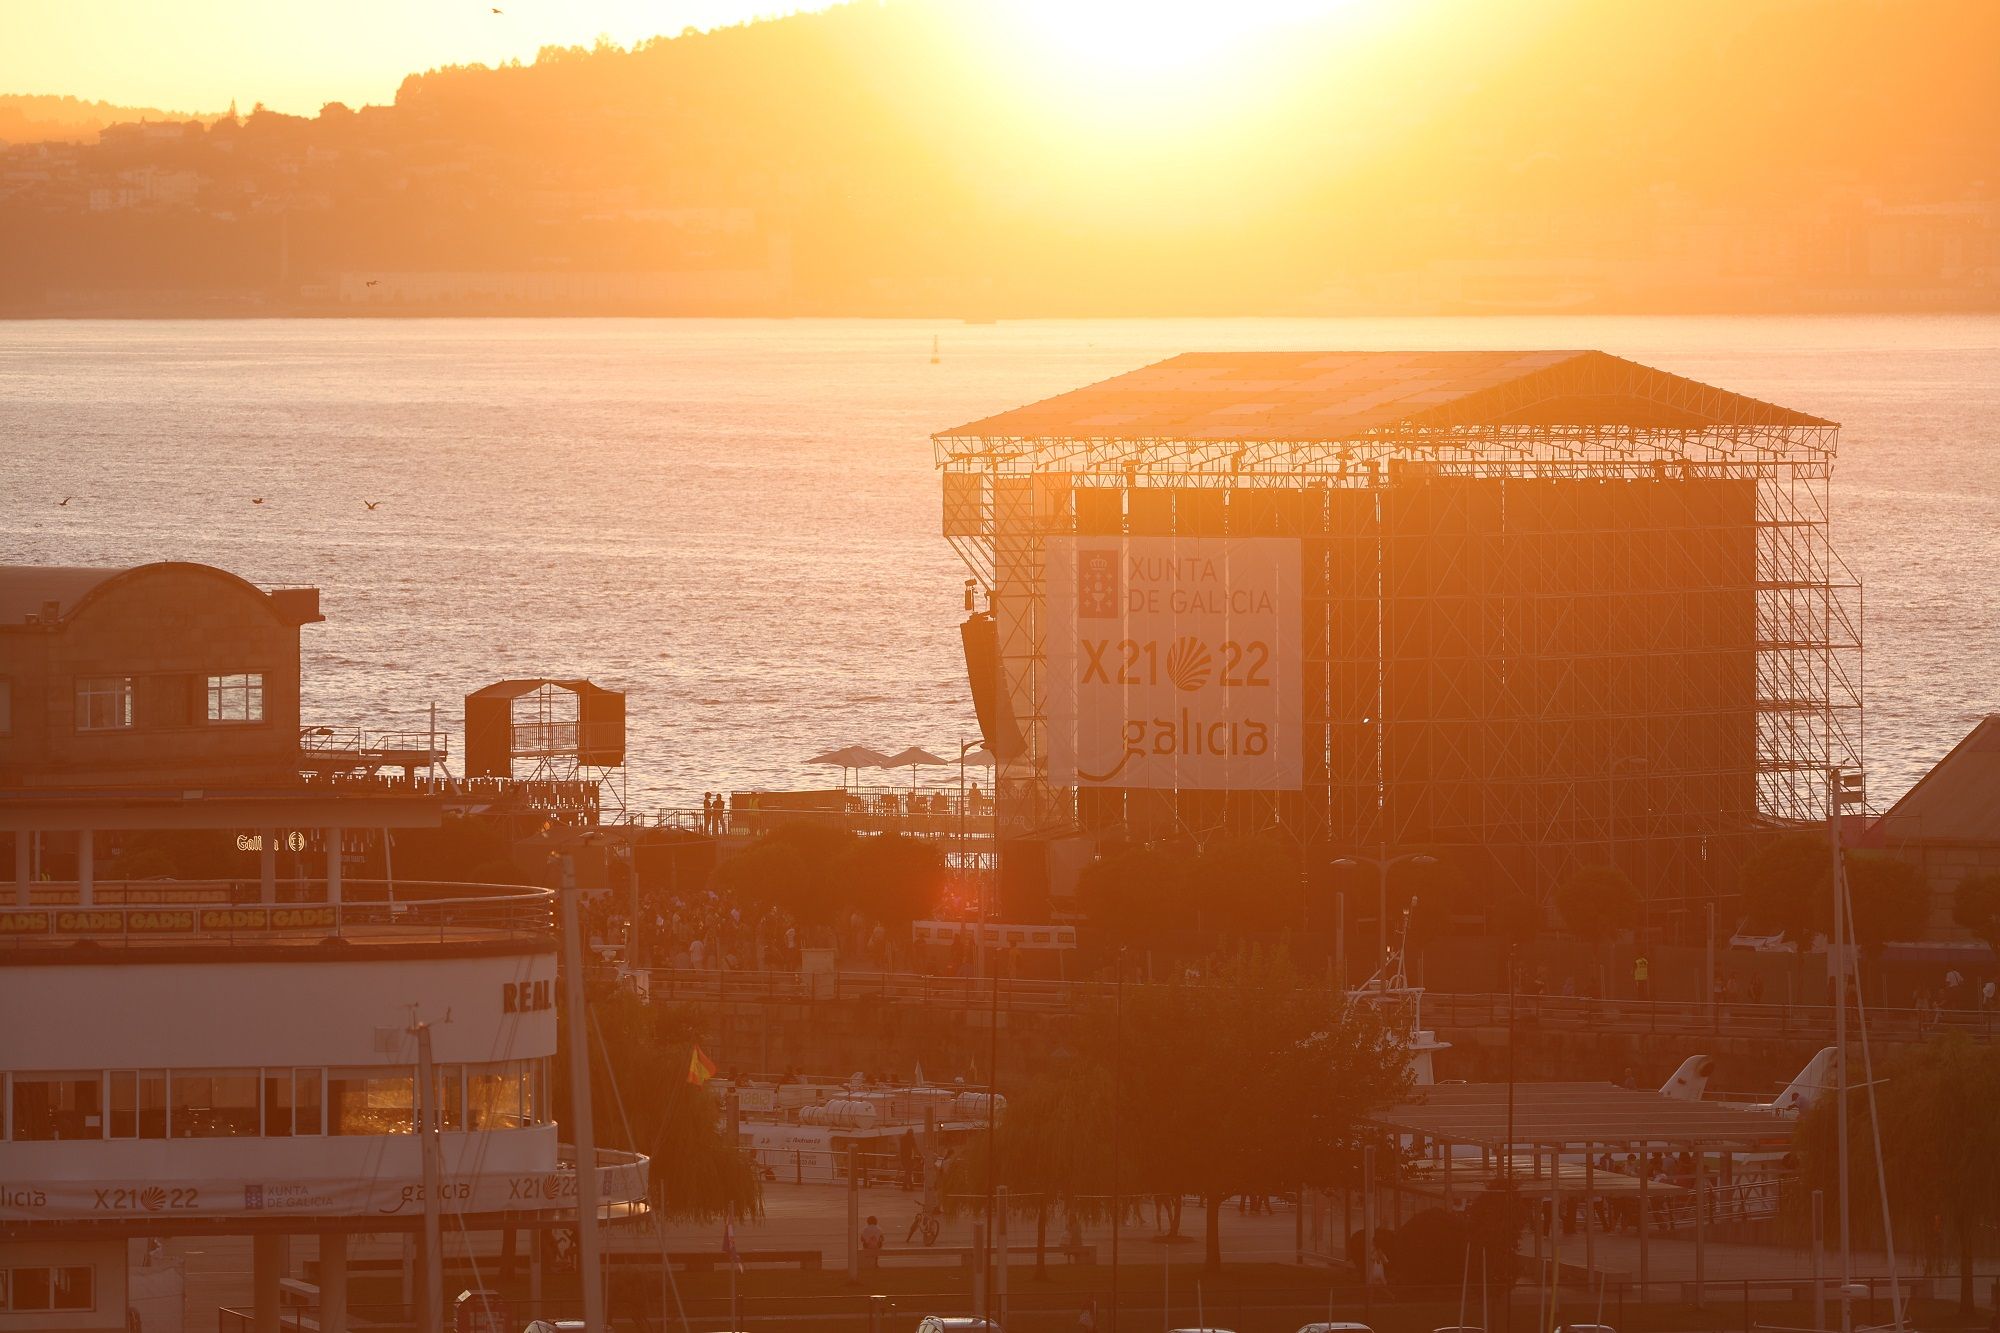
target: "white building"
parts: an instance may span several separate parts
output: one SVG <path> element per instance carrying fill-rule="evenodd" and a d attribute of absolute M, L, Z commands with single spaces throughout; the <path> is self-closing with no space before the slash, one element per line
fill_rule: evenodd
<path fill-rule="evenodd" d="M 341 904 L 219 905 L 189 885 L 126 889 L 157 901 L 101 906 L 119 891 L 99 884 L 96 908 L 37 907 L 0 909 L 0 1082 L 0 1330 L 125 1330 L 127 1239 L 198 1234 L 253 1234 L 258 1312 L 275 1311 L 285 1235 L 318 1232 L 323 1269 L 321 1329 L 345 1328 L 342 1271 L 348 1231 L 420 1230 L 423 1216 L 415 1020 L 431 1024 L 441 1117 L 441 1206 L 451 1228 L 535 1227 L 574 1217 L 577 1182 L 550 1111 L 550 1062 L 556 1051 L 556 966 L 548 891 L 401 885 L 392 909 L 384 886 L 348 881 Z M 600 1189 L 607 1202 L 644 1198 L 646 1160 L 600 1154 Z M 65 885 L 36 891 L 60 899 Z"/>

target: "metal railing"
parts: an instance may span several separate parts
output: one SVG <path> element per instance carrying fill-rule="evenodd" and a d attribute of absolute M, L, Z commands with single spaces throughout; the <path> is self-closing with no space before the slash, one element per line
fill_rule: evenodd
<path fill-rule="evenodd" d="M 946 1008 L 1070 1009 L 1112 1002 L 1115 982 L 941 976 L 916 973 L 841 970 L 820 972 L 652 968 L 648 970 L 653 999 L 699 1002 L 861 1001 Z M 1832 1040 L 1833 1008 L 1829 1005 L 1580 998 L 1425 990 L 1423 998 L 1425 1027 L 1440 1030 L 1516 1025 L 1534 1028 L 1690 1035 L 1721 1034 Z M 1924 1010 L 1870 1006 L 1867 1012 L 1870 1035 L 1893 1040 L 1916 1039 L 1942 1029 L 1960 1031 L 1977 1040 L 1992 1041 L 2000 1032 L 2000 1009 Z M 1165 983 L 1136 981 L 1126 983 L 1128 998 Z"/>
<path fill-rule="evenodd" d="M 346 879 L 339 902 L 327 902 L 324 880 L 281 880 L 273 901 L 262 901 L 259 880 L 98 881 L 90 905 L 83 904 L 78 884 L 42 883 L 31 886 L 29 906 L 0 909 L 0 950 L 70 948 L 82 944 L 123 947 L 173 945 L 260 946 L 341 941 L 372 945 L 549 939 L 553 933 L 553 892 L 532 886 Z"/>

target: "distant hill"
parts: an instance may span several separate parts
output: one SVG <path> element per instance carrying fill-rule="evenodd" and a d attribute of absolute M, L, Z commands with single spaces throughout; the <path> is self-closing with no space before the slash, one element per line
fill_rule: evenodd
<path fill-rule="evenodd" d="M 101 101 L 87 101 L 69 96 L 0 94 L 0 143 L 67 142 L 90 142 L 96 139 L 100 130 L 107 125 L 135 121 L 184 121 L 192 119 L 213 120 L 213 115 L 197 117 L 187 113 L 116 105 Z"/>
<path fill-rule="evenodd" d="M 281 308 L 1016 315 L 1993 307 L 2000 304 L 2000 5 L 1988 0 L 1686 0 L 1669 6 L 1587 0 L 1410 0 L 1349 7 L 1272 31 L 1210 66 L 1141 72 L 1023 39 L 1000 0 L 875 0 L 622 48 L 545 49 L 533 63 L 443 68 L 408 77 L 391 106 L 222 119 L 195 135 L 147 125 L 8 177 L 0 157 L 0 309 L 177 308 L 218 296 Z"/>

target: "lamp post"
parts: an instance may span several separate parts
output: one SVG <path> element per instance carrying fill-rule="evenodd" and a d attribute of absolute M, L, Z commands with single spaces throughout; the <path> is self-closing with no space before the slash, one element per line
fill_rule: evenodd
<path fill-rule="evenodd" d="M 1428 854 L 1411 852 L 1394 856 L 1366 857 L 1343 856 L 1331 862 L 1332 867 L 1350 869 L 1365 865 L 1374 866 L 1378 872 L 1378 964 L 1387 957 L 1387 904 L 1389 871 L 1394 865 L 1405 862 L 1415 865 L 1436 865 L 1439 859 Z"/>

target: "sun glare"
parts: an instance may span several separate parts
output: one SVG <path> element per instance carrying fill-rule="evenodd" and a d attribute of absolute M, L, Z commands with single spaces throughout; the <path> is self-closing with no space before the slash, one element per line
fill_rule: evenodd
<path fill-rule="evenodd" d="M 1222 64 L 1250 43 L 1283 25 L 1355 10 L 1371 0 L 1157 0 L 1016 0 L 1010 5 L 1031 44 L 1052 61 L 1096 77 L 1131 82 L 1197 74 Z"/>

